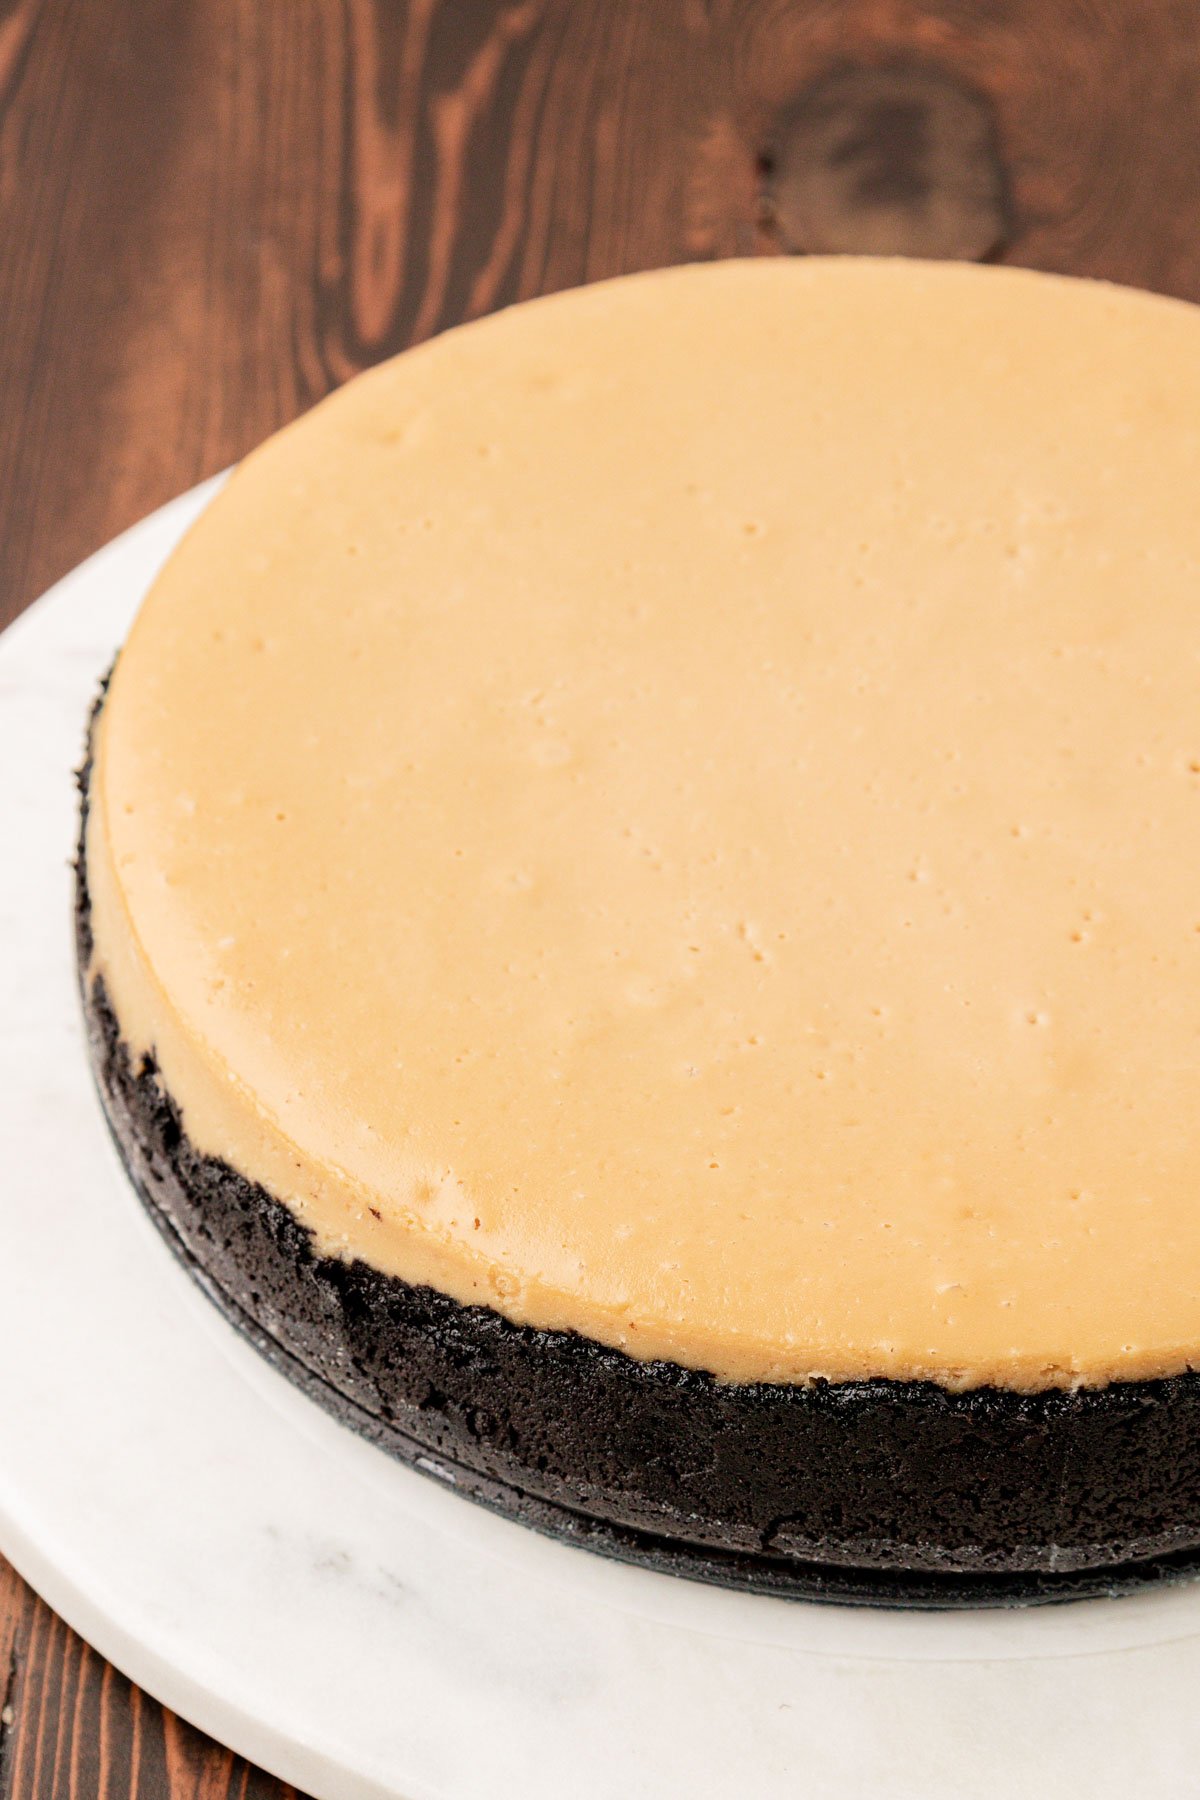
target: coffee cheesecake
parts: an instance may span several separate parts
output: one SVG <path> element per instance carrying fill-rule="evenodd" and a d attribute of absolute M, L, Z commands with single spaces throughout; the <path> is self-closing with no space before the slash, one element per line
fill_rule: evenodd
<path fill-rule="evenodd" d="M 245 460 L 171 557 L 142 607 L 93 717 L 83 789 L 77 920 L 82 985 L 100 1094 L 133 1182 L 174 1249 L 235 1323 L 309 1394 L 389 1450 L 465 1493 L 538 1527 L 651 1566 L 772 1591 L 928 1603 L 1055 1597 L 1179 1573 L 1200 1547 L 1200 311 L 1164 298 L 1016 270 L 852 259 L 767 260 L 652 272 L 529 303 L 444 335 L 359 377 Z"/>

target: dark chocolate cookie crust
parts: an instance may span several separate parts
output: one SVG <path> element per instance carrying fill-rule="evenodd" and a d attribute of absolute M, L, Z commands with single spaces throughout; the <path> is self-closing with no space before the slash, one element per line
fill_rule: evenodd
<path fill-rule="evenodd" d="M 888 1604 L 953 1605 L 1062 1598 L 1181 1575 L 1200 1562 L 1200 1375 L 1027 1395 L 990 1387 L 953 1394 L 932 1383 L 883 1380 L 802 1386 L 728 1383 L 665 1362 L 643 1363 L 577 1334 L 517 1326 L 497 1313 L 316 1252 L 310 1235 L 285 1206 L 223 1162 L 197 1152 L 151 1058 L 131 1059 L 102 980 L 88 975 L 92 931 L 82 837 L 75 907 L 78 955 L 93 1067 L 111 1130 L 134 1185 L 169 1242 L 212 1298 L 264 1354 L 332 1413 L 396 1455 L 499 1511 L 615 1556 L 730 1585 Z M 88 768 L 80 777 L 86 816 Z"/>

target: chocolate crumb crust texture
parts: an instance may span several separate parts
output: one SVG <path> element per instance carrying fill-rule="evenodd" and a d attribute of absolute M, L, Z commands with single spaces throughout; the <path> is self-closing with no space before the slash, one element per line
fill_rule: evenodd
<path fill-rule="evenodd" d="M 535 1329 L 350 1261 L 320 1256 L 308 1231 L 287 1207 L 220 1160 L 197 1152 L 150 1056 L 131 1058 L 101 978 L 88 973 L 93 948 L 82 829 L 77 867 L 76 942 L 92 1062 L 108 1123 L 135 1188 L 170 1245 L 209 1296 L 263 1354 L 330 1413 L 395 1455 L 494 1510 L 614 1557 L 718 1583 L 784 1594 L 912 1606 L 1038 1602 L 1113 1591 L 1189 1574 L 1200 1559 L 1200 1375 L 1024 1393 L 989 1386 L 954 1392 L 931 1382 L 884 1379 L 800 1385 L 726 1382 L 667 1362 L 642 1362 L 573 1332 Z M 85 825 L 90 757 L 80 776 Z"/>

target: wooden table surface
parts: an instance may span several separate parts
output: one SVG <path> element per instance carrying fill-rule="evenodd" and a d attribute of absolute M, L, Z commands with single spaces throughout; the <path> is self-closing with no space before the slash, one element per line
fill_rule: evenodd
<path fill-rule="evenodd" d="M 733 255 L 855 249 L 998 259 L 1129 282 L 1200 300 L 1200 4 L 1192 0 L 486 0 L 0 0 L 0 625 L 107 538 L 240 454 L 358 369 L 448 325 L 524 296 L 665 262 Z M 290 1793 L 166 1712 L 90 1651 L 0 1562 L 0 1800 L 209 1800 Z"/>

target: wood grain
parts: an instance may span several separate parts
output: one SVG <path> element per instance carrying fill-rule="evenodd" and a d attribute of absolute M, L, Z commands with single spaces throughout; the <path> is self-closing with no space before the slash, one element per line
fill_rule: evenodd
<path fill-rule="evenodd" d="M 158 1705 L 107 1665 L 20 1582 L 9 1566 L 0 1559 L 0 1795 L 27 1800 L 219 1800 L 284 1800 L 296 1791 L 262 1774 Z"/>
<path fill-rule="evenodd" d="M 89 550 L 175 492 L 230 460 L 362 366 L 452 322 L 526 295 L 668 260 L 811 247 L 785 200 L 814 177 L 785 128 L 799 100 L 833 71 L 868 70 L 977 97 L 995 128 L 1004 194 L 1003 257 L 1200 295 L 1200 30 L 1193 0 L 835 0 L 410 0 L 19 0 L 0 12 L 0 616 L 6 619 Z M 928 248 L 919 193 L 906 229 L 902 206 L 890 242 Z M 958 178 L 952 143 L 932 200 Z M 838 220 L 840 248 L 864 223 Z"/>
<path fill-rule="evenodd" d="M 1192 0 L 408 0 L 0 0 L 0 623 L 109 536 L 243 451 L 363 366 L 449 324 L 531 294 L 673 260 L 875 245 L 977 255 L 1126 281 L 1200 299 L 1200 10 Z M 0 1800 L 279 1795 L 283 1792 L 129 1687 L 0 1567 Z"/>

